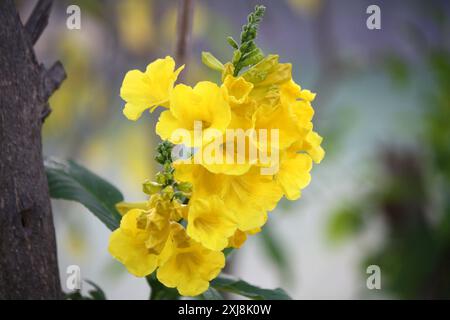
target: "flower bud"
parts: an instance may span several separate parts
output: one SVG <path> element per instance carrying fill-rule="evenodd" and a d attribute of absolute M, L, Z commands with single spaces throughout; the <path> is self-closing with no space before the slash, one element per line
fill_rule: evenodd
<path fill-rule="evenodd" d="M 145 181 L 143 184 L 143 192 L 149 195 L 151 195 L 159 192 L 162 188 L 162 184 L 152 181 Z"/>
<path fill-rule="evenodd" d="M 192 184 L 189 182 L 180 182 L 182 183 L 178 183 L 177 186 L 178 190 L 184 192 L 191 192 L 192 190 Z"/>

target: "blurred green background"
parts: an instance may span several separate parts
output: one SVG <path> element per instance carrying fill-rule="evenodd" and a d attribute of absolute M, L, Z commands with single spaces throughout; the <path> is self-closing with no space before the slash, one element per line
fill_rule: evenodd
<path fill-rule="evenodd" d="M 314 104 L 316 129 L 324 138 L 325 160 L 313 169 L 313 179 L 298 202 L 281 201 L 262 233 L 249 239 L 244 247 L 234 254 L 227 271 L 262 287 L 283 287 L 296 299 L 332 298 L 337 299 L 367 298 L 450 298 L 450 2 L 443 0 L 424 1 L 306 0 L 250 1 L 242 0 L 195 0 L 192 31 L 184 82 L 191 84 L 203 79 L 219 81 L 219 77 L 201 64 L 200 51 L 210 51 L 223 61 L 230 61 L 232 52 L 226 41 L 228 34 L 237 38 L 247 15 L 256 4 L 264 4 L 268 9 L 257 40 L 265 53 L 279 53 L 281 61 L 293 63 L 293 77 L 303 87 L 318 93 Z M 142 201 L 141 183 L 156 171 L 153 153 L 159 138 L 154 135 L 154 126 L 160 111 L 144 116 L 135 124 L 122 117 L 123 103 L 119 96 L 121 81 L 129 69 L 143 69 L 154 59 L 175 53 L 178 1 L 149 0 L 107 1 L 55 1 L 48 28 L 36 46 L 37 58 L 48 65 L 60 59 L 67 71 L 68 78 L 50 101 L 53 112 L 44 124 L 44 152 L 46 156 L 73 159 L 117 185 L 129 201 Z M 97 282 L 112 299 L 146 299 L 149 291 L 145 281 L 134 277 L 110 257 L 107 251 L 109 231 L 79 204 L 53 201 L 60 270 L 64 285 L 66 266 L 74 264 L 81 266 L 82 277 Z M 81 30 L 66 29 L 67 8 L 71 3 L 81 7 Z M 373 264 L 381 267 L 381 290 L 370 290 L 366 287 L 367 267 Z M 381 30 L 368 30 L 366 8 L 373 3 L 381 7 Z M 23 20 L 30 14 L 35 1 L 18 1 Z"/>

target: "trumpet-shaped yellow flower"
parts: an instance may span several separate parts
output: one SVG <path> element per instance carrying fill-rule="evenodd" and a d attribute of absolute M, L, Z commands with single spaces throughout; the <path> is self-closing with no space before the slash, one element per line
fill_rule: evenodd
<path fill-rule="evenodd" d="M 281 157 L 281 162 L 279 170 L 275 177 L 282 189 L 285 195 L 288 200 L 295 200 L 299 198 L 301 194 L 301 189 L 305 188 L 310 183 L 310 171 L 312 167 L 312 161 L 310 156 L 306 154 L 301 154 L 290 152 L 285 152 Z"/>
<path fill-rule="evenodd" d="M 143 277 L 151 273 L 157 268 L 159 259 L 157 254 L 150 253 L 146 245 L 146 241 L 150 235 L 145 228 L 138 228 L 138 219 L 145 211 L 138 209 L 133 209 L 124 215 L 121 221 L 120 227 L 111 234 L 109 244 L 109 253 L 123 264 L 124 264 L 128 271 L 136 276 Z"/>
<path fill-rule="evenodd" d="M 225 206 L 222 200 L 217 196 L 212 196 L 208 198 L 191 199 L 189 206 L 187 230 L 187 234 L 193 239 L 200 243 L 207 248 L 212 250 L 219 251 L 223 250 L 228 245 L 228 238 L 232 236 L 235 232 L 237 227 L 236 223 L 232 214 Z"/>
<path fill-rule="evenodd" d="M 237 175 L 215 174 L 208 171 L 205 167 L 195 164 L 188 164 L 180 162 L 174 162 L 175 178 L 179 181 L 186 181 L 192 183 L 193 187 L 193 198 L 207 198 L 217 194 L 222 200 L 234 216 L 238 227 L 241 231 L 246 231 L 260 227 L 264 225 L 267 219 L 267 212 L 273 210 L 283 193 L 281 189 L 272 176 L 265 175 L 261 175 L 260 168 L 254 166 L 243 175 Z"/>
<path fill-rule="evenodd" d="M 170 254 L 170 245 L 169 241 L 170 233 L 170 225 L 176 221 L 180 220 L 183 215 L 186 216 L 187 206 L 180 204 L 176 199 L 170 199 L 167 195 L 161 194 L 153 194 L 148 202 L 134 203 L 120 203 L 116 205 L 119 211 L 123 212 L 128 209 L 122 218 L 120 228 L 114 231 L 111 235 L 109 249 L 111 254 L 126 266 L 130 272 L 137 276 L 144 276 L 153 272 L 158 265 L 166 260 Z"/>
<path fill-rule="evenodd" d="M 225 258 L 222 252 L 210 250 L 204 247 L 199 243 L 188 237 L 183 227 L 178 224 L 171 224 L 172 231 L 171 234 L 173 249 L 171 256 L 165 263 L 160 266 L 157 272 L 157 279 L 167 287 L 177 288 L 180 294 L 184 296 L 195 296 L 200 294 L 207 290 L 209 286 L 209 282 L 217 276 L 225 265 Z"/>
<path fill-rule="evenodd" d="M 122 98 L 126 103 L 123 113 L 130 120 L 137 120 L 146 109 L 152 111 L 158 106 L 162 105 L 167 106 L 174 83 L 184 67 L 183 65 L 175 71 L 175 61 L 169 56 L 163 59 L 158 59 L 148 65 L 145 72 L 137 70 L 131 70 L 126 74 L 122 85 L 120 94 Z"/>
<path fill-rule="evenodd" d="M 231 120 L 231 114 L 230 107 L 225 96 L 226 92 L 212 82 L 205 81 L 197 83 L 194 88 L 181 84 L 177 85 L 174 89 L 172 93 L 170 109 L 162 113 L 156 126 L 156 131 L 159 136 L 174 143 L 183 143 L 189 146 L 200 146 L 208 143 L 220 134 L 224 133 Z M 195 136 L 195 129 L 198 131 L 201 136 Z M 185 132 L 189 133 L 188 137 L 183 136 Z M 196 128 L 196 124 L 200 124 L 200 128 Z M 177 131 L 179 128 L 184 130 Z M 176 134 L 181 132 L 181 135 Z"/>
<path fill-rule="evenodd" d="M 248 102 L 250 92 L 251 92 L 254 86 L 252 83 L 248 82 L 242 77 L 234 77 L 231 75 L 227 75 L 224 81 L 223 86 L 227 92 L 227 96 L 232 107 L 238 107 Z"/>

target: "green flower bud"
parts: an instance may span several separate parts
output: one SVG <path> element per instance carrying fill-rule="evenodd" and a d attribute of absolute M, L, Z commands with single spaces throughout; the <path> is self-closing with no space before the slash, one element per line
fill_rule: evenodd
<path fill-rule="evenodd" d="M 192 184 L 188 182 L 182 182 L 177 184 L 177 189 L 183 192 L 188 192 L 188 193 L 192 191 Z"/>
<path fill-rule="evenodd" d="M 239 47 L 236 41 L 230 36 L 228 38 L 227 36 L 227 41 L 230 45 L 231 46 L 235 49 L 238 49 Z"/>
<path fill-rule="evenodd" d="M 163 197 L 169 198 L 169 199 L 173 197 L 174 195 L 174 190 L 172 186 L 168 186 L 164 188 L 161 193 L 162 193 Z"/>
<path fill-rule="evenodd" d="M 143 183 L 143 192 L 149 195 L 151 195 L 159 192 L 162 188 L 162 184 L 152 181 L 151 181 L 148 180 Z"/>
<path fill-rule="evenodd" d="M 161 185 L 165 185 L 167 182 L 167 180 L 164 174 L 165 173 L 159 172 L 156 175 L 156 179 L 157 183 L 159 183 Z"/>
<path fill-rule="evenodd" d="M 242 55 L 242 54 L 240 50 L 235 50 L 233 54 L 233 56 L 232 61 L 234 65 L 236 65 L 240 59 Z"/>
<path fill-rule="evenodd" d="M 164 169 L 164 171 L 169 172 L 171 172 L 172 168 L 171 164 L 170 162 L 166 162 L 163 167 Z"/>
<path fill-rule="evenodd" d="M 205 65 L 214 70 L 222 72 L 224 69 L 224 65 L 215 57 L 209 52 L 202 52 L 202 61 Z"/>
<path fill-rule="evenodd" d="M 254 65 L 261 61 L 264 57 L 264 56 L 259 48 L 255 48 L 254 50 L 249 53 L 248 54 L 244 59 L 239 62 L 239 66 L 242 67 L 244 67 Z"/>

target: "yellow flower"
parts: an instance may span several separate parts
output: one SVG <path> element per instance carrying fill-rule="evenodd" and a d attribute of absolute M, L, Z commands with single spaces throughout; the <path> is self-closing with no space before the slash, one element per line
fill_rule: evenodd
<path fill-rule="evenodd" d="M 283 193 L 281 189 L 272 176 L 265 175 L 261 175 L 259 167 L 254 166 L 243 175 L 237 175 L 215 174 L 210 172 L 202 165 L 174 162 L 175 174 L 175 178 L 179 181 L 186 181 L 192 183 L 193 187 L 193 198 L 207 198 L 217 194 L 222 199 L 225 205 L 231 212 L 234 216 L 240 230 L 245 231 L 261 227 L 267 221 L 267 212 L 273 210 Z"/>
<path fill-rule="evenodd" d="M 253 84 L 247 81 L 242 77 L 234 77 L 231 75 L 227 75 L 223 83 L 223 87 L 227 90 L 227 96 L 232 107 L 236 107 L 242 105 L 248 101 L 249 95 L 253 88 Z"/>
<path fill-rule="evenodd" d="M 190 237 L 200 243 L 207 248 L 212 250 L 219 251 L 223 250 L 228 245 L 228 238 L 232 236 L 236 230 L 236 223 L 232 214 L 225 206 L 222 200 L 217 196 L 211 196 L 211 197 L 199 199 L 199 198 L 190 200 L 188 216 L 187 233 Z"/>
<path fill-rule="evenodd" d="M 231 120 L 231 114 L 230 107 L 226 100 L 225 92 L 215 84 L 207 81 L 197 83 L 194 88 L 181 84 L 177 85 L 172 92 L 170 110 L 163 111 L 156 126 L 156 133 L 163 139 L 168 140 L 174 143 L 183 143 L 189 146 L 200 146 L 209 142 L 220 134 L 224 133 Z M 190 135 L 187 137 L 177 135 L 178 129 L 183 129 L 182 134 L 186 132 Z M 202 129 L 201 136 L 194 136 L 194 129 Z M 200 125 L 200 128 L 195 128 L 196 123 Z"/>
<path fill-rule="evenodd" d="M 186 215 L 187 206 L 181 204 L 176 200 L 162 194 L 153 194 L 148 202 L 134 203 L 129 203 L 121 202 L 115 206 L 122 213 L 129 209 L 123 216 L 119 228 L 113 232 L 110 239 L 109 250 L 111 254 L 126 266 L 130 273 L 141 277 L 149 274 L 154 271 L 156 267 L 167 259 L 171 252 L 169 239 L 170 235 L 170 225 L 181 219 L 181 217 Z"/>
<path fill-rule="evenodd" d="M 290 152 L 285 152 L 281 157 L 281 162 L 279 170 L 275 177 L 277 182 L 279 183 L 282 188 L 285 195 L 288 200 L 295 200 L 299 198 L 301 194 L 301 189 L 305 188 L 309 183 L 311 178 L 309 173 L 312 167 L 312 161 L 309 155 Z"/>
<path fill-rule="evenodd" d="M 313 131 L 313 126 L 312 122 L 307 119 L 312 117 L 313 112 L 311 107 L 306 104 L 302 101 L 298 103 L 308 107 L 305 108 L 306 112 L 302 115 L 297 115 L 296 118 L 299 119 L 298 124 L 301 133 L 296 141 L 289 147 L 289 151 L 297 152 L 300 151 L 306 151 L 315 163 L 320 163 L 325 156 L 325 152 L 321 145 L 323 139 L 317 132 Z"/>
<path fill-rule="evenodd" d="M 315 95 L 308 90 L 301 90 L 301 96 L 304 100 L 295 101 L 295 102 L 289 105 L 295 116 L 296 122 L 300 133 L 297 138 L 297 139 L 289 148 L 290 151 L 306 151 L 311 157 L 314 162 L 319 163 L 324 158 L 325 152 L 321 146 L 323 138 L 313 130 L 313 123 L 311 122 L 314 112 L 310 102 L 314 99 Z"/>
<path fill-rule="evenodd" d="M 209 282 L 217 276 L 225 265 L 225 258 L 222 252 L 214 251 L 208 249 L 204 247 L 199 243 L 188 237 L 183 227 L 178 224 L 172 224 L 171 236 L 173 245 L 173 252 L 169 259 L 158 268 L 157 275 L 158 280 L 166 286 L 172 288 L 176 287 L 181 295 L 186 296 L 196 296 L 206 291 L 209 286 Z"/>
<path fill-rule="evenodd" d="M 148 65 L 144 73 L 138 70 L 131 70 L 126 74 L 122 85 L 120 94 L 122 98 L 126 103 L 123 113 L 130 120 L 137 120 L 146 109 L 152 111 L 158 106 L 162 105 L 166 106 L 173 88 L 174 83 L 184 67 L 183 65 L 175 71 L 175 61 L 169 56 L 163 59 L 158 59 Z"/>
<path fill-rule="evenodd" d="M 124 264 L 128 271 L 138 277 L 143 277 L 153 272 L 158 267 L 158 255 L 150 253 L 145 243 L 149 235 L 148 231 L 144 229 L 138 228 L 137 223 L 138 218 L 146 211 L 138 209 L 133 209 L 124 215 L 121 221 L 120 227 L 111 234 L 109 242 L 109 253 L 123 264 Z"/>

